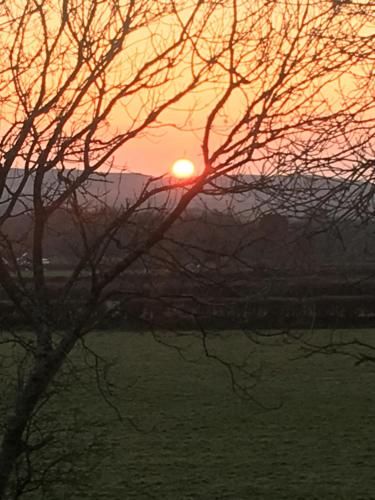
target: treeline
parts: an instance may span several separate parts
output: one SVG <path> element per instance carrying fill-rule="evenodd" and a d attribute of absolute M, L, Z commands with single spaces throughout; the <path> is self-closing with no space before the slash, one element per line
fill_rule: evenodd
<path fill-rule="evenodd" d="M 103 327 L 150 325 L 195 327 L 197 322 L 202 325 L 220 327 L 248 326 L 267 327 L 307 326 L 313 323 L 317 326 L 367 326 L 375 316 L 375 258 L 375 225 L 332 220 L 323 213 L 305 219 L 293 219 L 279 213 L 267 213 L 251 220 L 232 212 L 192 211 L 176 222 L 154 249 L 126 270 L 108 289 L 110 299 L 102 303 L 98 311 L 104 318 Z M 101 210 L 82 210 L 78 213 L 71 210 L 59 210 L 51 217 L 43 239 L 50 301 L 56 301 L 56 312 L 61 318 L 61 325 L 72 320 L 72 311 L 80 301 L 84 301 L 89 289 L 92 269 L 88 266 L 73 287 L 70 302 L 61 303 L 61 293 L 69 274 L 85 253 L 87 245 L 95 247 L 96 261 L 89 264 L 100 274 L 145 242 L 158 219 L 165 215 L 160 211 L 139 212 L 123 223 L 121 229 L 112 234 L 109 246 L 103 251 L 101 233 L 120 213 L 106 208 Z M 33 221 L 26 214 L 7 221 L 7 238 L 13 242 L 14 255 L 10 255 L 7 246 L 3 244 L 3 256 L 24 275 L 25 284 L 33 284 L 30 272 L 32 255 L 31 236 Z M 3 324 L 18 325 L 22 320 L 8 301 L 4 291 L 0 295 L 0 311 Z"/>
<path fill-rule="evenodd" d="M 191 273 L 218 272 L 233 273 L 246 269 L 265 273 L 274 271 L 307 272 L 319 272 L 327 266 L 363 269 L 375 262 L 375 223 L 364 224 L 345 221 L 337 222 L 324 214 L 302 219 L 292 219 L 277 213 L 269 213 L 250 220 L 231 212 L 223 213 L 208 211 L 190 211 L 174 225 L 151 253 L 134 264 L 128 271 L 155 273 L 177 272 L 184 270 Z M 124 222 L 119 230 L 113 232 L 110 243 L 103 252 L 101 234 L 114 218 L 119 217 L 119 211 L 104 208 L 99 210 L 82 210 L 78 213 L 71 210 L 57 210 L 50 219 L 44 237 L 44 256 L 49 262 L 50 267 L 56 269 L 71 269 L 85 253 L 87 245 L 95 247 L 96 264 L 99 269 L 105 268 L 124 257 L 146 241 L 157 220 L 163 217 L 163 213 L 159 211 L 140 212 Z M 32 259 L 32 242 L 33 221 L 27 214 L 8 220 L 4 230 L 6 238 L 12 242 L 13 256 L 3 236 L 2 254 L 11 263 L 27 254 Z"/>

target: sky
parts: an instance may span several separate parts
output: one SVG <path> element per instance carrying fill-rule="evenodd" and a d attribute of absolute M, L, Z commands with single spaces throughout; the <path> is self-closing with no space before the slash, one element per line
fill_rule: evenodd
<path fill-rule="evenodd" d="M 181 158 L 188 158 L 193 162 L 198 172 L 202 167 L 202 157 L 200 140 L 195 134 L 189 131 L 180 131 L 173 129 L 169 129 L 156 135 L 137 139 L 133 142 L 119 151 L 116 155 L 114 169 L 121 169 L 125 167 L 128 171 L 140 173 L 148 175 L 162 175 L 170 171 L 174 162 Z"/>
<path fill-rule="evenodd" d="M 207 84 L 203 91 L 197 93 L 187 104 L 183 101 L 174 106 L 163 117 L 162 122 L 178 125 L 178 127 L 167 127 L 153 131 L 145 137 L 134 140 L 116 154 L 115 166 L 146 174 L 161 175 L 169 171 L 174 162 L 180 158 L 189 158 L 195 165 L 199 172 L 203 167 L 202 147 L 203 135 L 203 127 L 208 113 L 212 108 L 212 103 L 223 94 L 217 82 Z M 255 76 L 250 85 L 241 92 L 236 91 L 224 109 L 224 113 L 217 122 L 219 130 L 223 123 L 234 124 L 248 104 L 269 84 L 280 69 L 278 59 L 280 53 L 285 53 L 291 45 L 299 23 L 292 16 L 298 12 L 298 16 L 304 16 L 304 8 L 310 9 L 308 16 L 318 15 L 316 8 L 322 2 L 293 0 L 281 2 L 279 10 L 273 10 L 271 18 L 253 25 L 254 34 L 253 38 L 246 33 L 252 19 L 246 17 L 247 8 L 245 0 L 237 3 L 240 28 L 248 37 L 238 51 L 238 68 L 242 68 L 244 74 L 247 70 L 251 80 L 253 66 Z M 311 99 L 301 107 L 307 115 L 318 102 L 332 109 L 340 109 L 343 105 L 343 94 L 357 91 L 359 83 L 353 75 L 355 71 L 340 76 L 337 82 L 328 83 L 324 90 L 315 94 L 313 86 L 305 86 L 306 97 L 311 93 Z M 349 34 L 351 22 L 354 29 L 361 25 L 361 33 L 366 36 L 375 34 L 375 23 L 364 22 L 352 15 L 352 11 L 340 11 L 334 21 L 342 26 L 347 22 Z M 258 67 L 255 61 L 259 47 L 252 52 L 250 44 L 258 44 L 257 38 L 268 35 L 274 45 L 266 47 L 264 54 L 270 57 L 269 61 Z M 291 104 L 285 106 L 280 113 L 285 111 L 287 117 L 293 115 L 292 108 L 295 101 L 304 102 L 298 91 L 290 93 L 287 97 Z M 189 122 L 184 124 L 185 110 L 196 107 L 196 111 L 189 117 Z M 229 26 L 221 16 L 219 22 L 227 31 Z M 301 45 L 301 53 L 316 49 Z M 321 21 L 314 21 L 308 29 L 312 31 Z M 115 121 L 121 128 L 121 115 L 115 117 Z M 213 138 L 213 143 L 220 143 L 220 134 Z M 358 5 L 369 4 L 363 0 L 359 0 Z M 290 34 L 290 40 L 283 38 L 285 33 Z M 266 2 L 255 2 L 263 7 Z M 333 59 L 326 64 L 335 64 Z M 233 15 L 228 12 L 228 20 Z M 323 6 L 330 5 L 327 1 Z M 271 75 L 267 75 L 267 70 Z"/>
<path fill-rule="evenodd" d="M 221 0 L 196 4 L 186 0 L 175 0 L 178 7 L 174 13 L 169 10 L 174 4 L 167 0 L 136 0 L 131 26 L 137 27 L 125 37 L 123 51 L 103 77 L 87 91 L 74 116 L 65 126 L 63 136 L 70 137 L 92 117 L 102 89 L 107 88 L 104 104 L 121 89 L 129 88 L 119 104 L 113 107 L 96 136 L 99 142 L 113 134 L 125 134 L 132 131 L 151 112 L 181 90 L 207 64 L 211 67 L 203 73 L 199 87 L 158 116 L 157 127 L 149 128 L 117 150 L 113 158 L 113 169 L 157 175 L 167 173 L 178 158 L 188 158 L 196 165 L 198 172 L 203 168 L 204 127 L 208 114 L 225 94 L 230 82 L 237 85 L 223 102 L 206 138 L 212 152 L 226 141 L 229 132 L 243 118 L 246 109 L 250 110 L 249 115 L 216 160 L 216 164 L 236 151 L 231 147 L 247 136 L 237 147 L 246 152 L 252 143 L 251 130 L 256 130 L 260 141 L 269 139 L 271 132 L 286 126 L 293 127 L 301 118 L 339 110 L 359 84 L 354 71 L 337 77 L 328 70 L 338 62 L 343 36 L 375 33 L 375 28 L 347 9 L 346 4 L 336 12 L 330 0 L 282 0 L 275 2 L 260 0 Z M 15 19 L 7 26 L 7 10 L 0 14 L 3 61 L 10 59 L 14 66 L 0 75 L 0 131 L 23 121 L 38 98 L 38 93 L 43 86 L 50 94 L 74 70 L 79 41 L 84 24 L 91 14 L 91 5 L 97 5 L 96 17 L 88 32 L 89 48 L 93 55 L 60 101 L 52 105 L 47 114 L 37 119 L 40 135 L 32 153 L 22 156 L 32 158 L 39 149 L 42 154 L 50 132 L 48 121 L 55 126 L 64 110 L 78 93 L 99 57 L 100 51 L 112 41 L 117 28 L 125 25 L 128 0 L 52 2 L 48 0 L 42 2 L 45 23 L 41 22 L 39 9 L 31 9 L 27 16 L 19 16 L 27 2 L 16 0 L 7 3 Z M 181 26 L 192 14 L 195 5 L 199 6 L 200 14 L 195 17 L 182 49 L 178 45 L 150 69 L 146 63 L 156 54 L 161 54 L 177 40 L 181 33 Z M 40 74 L 49 49 L 52 53 L 45 82 Z M 147 78 L 140 80 L 141 89 L 133 78 L 144 67 Z M 312 135 L 311 123 L 300 128 L 305 136 Z M 287 72 L 288 76 L 278 88 L 279 76 Z M 257 120 L 263 113 L 266 118 L 257 130 Z M 20 68 L 18 82 L 14 76 L 14 67 Z M 60 8 L 67 4 L 71 10 L 67 15 Z M 80 155 L 73 150 L 71 165 Z M 58 39 L 59 26 L 63 26 L 63 35 Z M 316 77 L 315 70 L 323 72 L 323 77 Z M 121 13 L 111 11 L 121 5 Z M 159 8 L 164 12 L 159 19 Z M 326 9 L 326 15 L 321 15 L 322 9 Z M 327 24 L 327 16 L 333 18 Z"/>

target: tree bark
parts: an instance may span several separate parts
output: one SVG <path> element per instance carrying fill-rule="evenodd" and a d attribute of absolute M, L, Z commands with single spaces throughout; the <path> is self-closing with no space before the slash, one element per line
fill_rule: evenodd
<path fill-rule="evenodd" d="M 33 412 L 64 361 L 65 356 L 61 351 L 52 353 L 47 357 L 38 360 L 27 382 L 20 390 L 16 399 L 14 412 L 9 417 L 6 425 L 0 450 L 0 500 L 7 498 L 6 494 L 10 479 L 17 459 L 26 448 L 26 444 L 23 440 L 24 431 L 32 416 Z"/>

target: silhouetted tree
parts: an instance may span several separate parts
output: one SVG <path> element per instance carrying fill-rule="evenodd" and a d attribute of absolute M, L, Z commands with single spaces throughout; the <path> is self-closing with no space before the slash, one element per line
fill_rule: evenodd
<path fill-rule="evenodd" d="M 255 220 L 261 213 L 276 210 L 295 216 L 303 213 L 310 203 L 337 211 L 347 198 L 345 183 L 317 185 L 321 177 L 351 173 L 352 179 L 372 180 L 373 164 L 370 79 L 372 75 L 373 37 L 366 29 L 370 15 L 364 9 L 345 18 L 345 12 L 325 0 L 265 1 L 241 2 L 230 0 L 188 2 L 184 0 L 4 0 L 0 5 L 1 47 L 0 95 L 2 122 L 0 145 L 0 246 L 0 282 L 8 302 L 12 303 L 27 325 L 28 334 L 4 329 L 0 337 L 6 360 L 9 346 L 17 345 L 13 377 L 6 389 L 12 389 L 1 425 L 3 435 L 0 450 L 0 498 L 19 498 L 24 491 L 42 486 L 45 474 L 35 469 L 34 456 L 44 450 L 55 436 L 45 435 L 38 422 L 44 404 L 59 390 L 56 381 L 76 345 L 85 341 L 83 337 L 141 294 L 151 294 L 152 284 L 145 282 L 140 291 L 126 275 L 130 271 L 154 266 L 164 270 L 174 258 L 163 244 L 195 198 L 237 200 L 239 204 L 250 197 L 254 203 L 238 211 L 243 219 Z M 178 104 L 189 111 L 182 121 L 174 126 L 199 133 L 203 167 L 196 177 L 182 181 L 170 178 L 147 178 L 137 195 L 116 203 L 97 190 L 98 182 L 107 180 L 116 154 L 138 139 L 171 122 L 167 112 Z M 50 231 L 70 246 L 75 256 L 74 267 L 59 282 L 51 282 L 46 267 L 46 235 Z M 7 231 L 8 220 L 23 221 L 19 235 Z M 19 258 L 25 247 L 29 253 L 30 269 L 26 272 Z M 201 344 L 206 355 L 215 358 L 201 329 Z M 122 110 L 122 127 L 114 125 L 114 114 Z M 97 206 L 106 207 L 96 225 Z M 210 249 L 211 254 L 218 256 L 229 249 Z M 170 303 L 172 298 L 157 296 L 159 303 Z M 230 259 L 237 259 L 236 248 L 231 248 Z M 233 368 L 222 360 L 234 379 Z M 361 166 L 361 176 L 357 178 L 357 164 Z M 189 258 L 179 263 L 186 269 Z M 108 258 L 116 247 L 115 259 Z"/>

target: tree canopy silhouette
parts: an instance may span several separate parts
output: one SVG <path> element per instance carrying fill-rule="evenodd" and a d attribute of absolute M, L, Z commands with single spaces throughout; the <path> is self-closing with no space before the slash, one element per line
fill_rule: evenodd
<path fill-rule="evenodd" d="M 286 210 L 297 211 L 313 195 L 317 205 L 329 205 L 332 192 L 325 189 L 315 192 L 309 184 L 300 184 L 301 176 L 341 177 L 334 191 L 333 210 L 349 184 L 372 180 L 373 173 L 373 34 L 370 29 L 372 12 L 362 7 L 349 13 L 326 0 L 239 1 L 131 0 L 4 0 L 0 6 L 1 46 L 0 81 L 1 123 L 0 140 L 0 283 L 7 302 L 12 303 L 27 324 L 27 335 L 8 328 L 1 332 L 2 349 L 15 344 L 21 353 L 13 359 L 16 366 L 9 406 L 1 417 L 3 434 L 0 452 L 0 498 L 18 498 L 24 492 L 41 486 L 44 476 L 33 469 L 33 459 L 54 437 L 39 434 L 38 415 L 52 393 L 53 383 L 76 345 L 133 294 L 121 277 L 153 254 L 162 269 L 162 258 L 154 253 L 196 197 L 257 194 L 254 213 L 261 213 L 266 199 Z M 96 180 L 106 181 L 116 158 L 125 158 L 130 143 L 144 147 L 143 139 L 171 126 L 199 138 L 203 166 L 197 176 L 182 181 L 165 176 L 148 178 L 137 195 L 112 206 L 96 189 Z M 46 234 L 51 228 L 62 237 L 69 228 L 75 227 L 74 266 L 56 283 L 50 281 L 46 264 Z M 9 233 L 9 222 L 21 221 L 19 234 Z M 27 273 L 21 258 L 27 247 L 29 261 Z M 67 225 L 54 223 L 62 213 L 67 214 Z M 99 206 L 104 214 L 98 224 L 93 224 Z M 108 258 L 108 251 L 115 246 L 119 251 L 114 258 Z M 209 352 L 202 333 L 202 346 Z M 146 224 L 137 224 L 142 216 Z"/>

